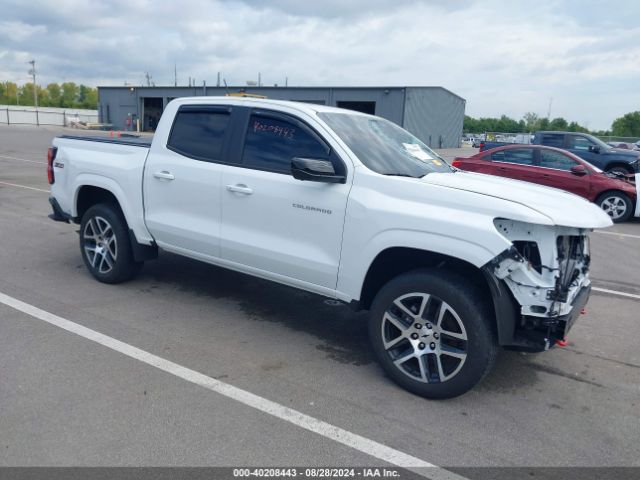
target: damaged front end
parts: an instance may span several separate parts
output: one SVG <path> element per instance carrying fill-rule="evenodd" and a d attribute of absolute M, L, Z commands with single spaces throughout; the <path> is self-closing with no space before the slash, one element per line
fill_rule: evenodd
<path fill-rule="evenodd" d="M 506 328 L 508 335 L 504 334 L 504 328 L 500 329 L 500 343 L 507 346 L 533 351 L 545 350 L 564 338 L 587 302 L 591 289 L 588 273 L 590 263 L 588 229 L 531 224 L 496 218 L 494 223 L 497 230 L 512 243 L 511 247 L 500 254 L 484 267 L 485 276 L 494 276 L 494 300 L 511 303 L 511 319 L 499 318 L 498 322 L 514 322 Z M 504 290 L 496 297 L 495 291 Z M 503 304 L 503 312 L 508 311 Z M 505 284 L 509 292 L 504 291 Z M 501 313 L 497 307 L 497 316 Z"/>

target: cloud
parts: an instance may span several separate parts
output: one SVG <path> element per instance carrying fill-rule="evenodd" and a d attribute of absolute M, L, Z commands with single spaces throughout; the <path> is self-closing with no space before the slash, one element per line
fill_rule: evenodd
<path fill-rule="evenodd" d="M 173 84 L 173 67 L 177 63 L 179 82 L 186 85 L 188 76 L 212 85 L 219 71 L 229 84 L 241 85 L 261 74 L 264 84 L 283 84 L 286 76 L 290 85 L 442 85 L 467 99 L 467 113 L 477 116 L 508 114 L 518 119 L 528 110 L 545 116 L 552 97 L 552 115 L 589 124 L 590 128 L 608 128 L 615 117 L 640 108 L 640 37 L 635 0 L 606 3 L 606 8 L 594 0 L 540 0 L 533 5 L 493 0 L 416 1 L 412 0 L 333 0 L 315 1 L 277 0 L 236 0 L 164 2 L 145 0 L 116 0 L 108 2 L 31 0 L 28 4 L 17 0 L 4 0 L 0 34 L 0 62 L 0 81 L 28 82 L 26 61 L 35 57 L 40 82 L 73 81 L 96 85 L 121 85 L 125 82 L 142 83 L 147 70 L 158 84 Z"/>

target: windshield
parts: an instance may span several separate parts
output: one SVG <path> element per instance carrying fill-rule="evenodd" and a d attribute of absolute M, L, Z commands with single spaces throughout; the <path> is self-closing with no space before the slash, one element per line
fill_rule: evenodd
<path fill-rule="evenodd" d="M 612 147 L 600 139 L 596 137 L 592 136 L 589 136 L 591 140 L 599 146 L 600 146 L 601 149 L 611 149 Z"/>
<path fill-rule="evenodd" d="M 347 145 L 366 167 L 380 174 L 416 177 L 420 177 L 433 172 L 449 172 L 453 171 L 446 161 L 410 133 L 393 123 L 379 117 L 341 113 L 331 113 L 323 112 L 318 114 L 337 134 Z"/>

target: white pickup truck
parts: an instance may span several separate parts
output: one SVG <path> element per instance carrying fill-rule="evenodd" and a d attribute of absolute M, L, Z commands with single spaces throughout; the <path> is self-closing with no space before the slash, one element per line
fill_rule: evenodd
<path fill-rule="evenodd" d="M 199 97 L 177 99 L 168 104 L 151 143 L 96 138 L 58 137 L 49 152 L 48 170 L 54 219 L 80 223 L 80 252 L 89 271 L 100 282 L 115 283 L 127 280 L 161 249 L 302 289 L 370 310 L 369 332 L 375 355 L 389 376 L 406 389 L 431 399 L 458 396 L 477 384 L 491 369 L 499 347 L 541 352 L 562 341 L 590 296 L 588 231 L 612 225 L 604 211 L 576 195 L 533 184 L 456 170 L 411 134 L 382 118 L 330 107 L 291 102 L 225 97 Z"/>

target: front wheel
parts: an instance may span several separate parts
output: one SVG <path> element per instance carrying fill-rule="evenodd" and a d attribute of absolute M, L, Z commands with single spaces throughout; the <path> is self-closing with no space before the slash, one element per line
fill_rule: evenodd
<path fill-rule="evenodd" d="M 80 247 L 83 260 L 90 273 L 100 282 L 114 284 L 128 280 L 140 270 L 142 263 L 134 260 L 126 222 L 123 215 L 118 207 L 110 204 L 98 204 L 89 208 L 82 217 L 80 229 Z"/>
<path fill-rule="evenodd" d="M 605 171 L 608 173 L 624 176 L 634 173 L 623 166 L 618 165 L 610 168 Z"/>
<path fill-rule="evenodd" d="M 629 197 L 624 193 L 616 191 L 602 193 L 597 199 L 596 204 L 606 212 L 611 218 L 613 222 L 618 223 L 626 221 L 630 218 L 633 212 L 633 205 Z"/>
<path fill-rule="evenodd" d="M 377 359 L 387 374 L 402 387 L 423 397 L 435 399 L 451 398 L 462 394 L 474 387 L 491 369 L 497 355 L 498 347 L 486 305 L 472 284 L 459 275 L 445 271 L 426 269 L 404 274 L 393 279 L 382 288 L 373 302 L 369 324 L 369 334 Z"/>

